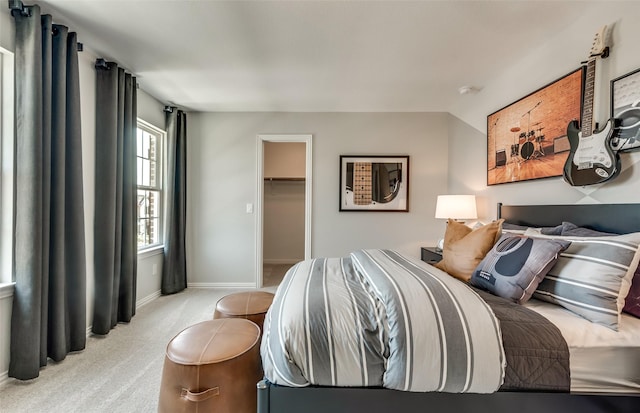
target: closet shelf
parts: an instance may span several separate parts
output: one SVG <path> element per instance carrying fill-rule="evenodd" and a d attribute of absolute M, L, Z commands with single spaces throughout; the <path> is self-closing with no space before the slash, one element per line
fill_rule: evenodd
<path fill-rule="evenodd" d="M 305 181 L 305 178 L 303 177 L 265 177 L 264 180 L 267 181 Z"/>

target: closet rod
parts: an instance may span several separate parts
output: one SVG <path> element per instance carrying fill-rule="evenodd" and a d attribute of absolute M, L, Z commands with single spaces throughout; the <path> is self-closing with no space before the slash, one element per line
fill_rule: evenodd
<path fill-rule="evenodd" d="M 267 181 L 305 181 L 305 178 L 303 177 L 265 177 L 264 180 Z"/>

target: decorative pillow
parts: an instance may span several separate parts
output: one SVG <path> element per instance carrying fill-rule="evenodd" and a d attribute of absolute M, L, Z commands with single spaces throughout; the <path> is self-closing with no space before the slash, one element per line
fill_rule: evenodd
<path fill-rule="evenodd" d="M 562 226 L 562 231 L 560 235 L 565 236 L 589 237 L 600 236 L 609 236 L 620 235 L 618 234 L 610 233 L 598 231 L 588 228 L 584 227 L 580 227 L 570 222 L 563 222 L 561 228 Z"/>
<path fill-rule="evenodd" d="M 524 232 L 530 227 L 504 222 L 502 225 L 502 231 L 504 232 L 515 233 L 519 233 L 524 234 Z"/>
<path fill-rule="evenodd" d="M 519 304 L 526 302 L 531 296 L 540 282 L 558 259 L 558 254 L 570 245 L 570 241 L 547 239 L 539 239 L 511 234 L 503 234 L 499 241 L 495 244 L 475 270 L 471 278 L 471 284 L 475 286 L 489 291 L 494 294 L 511 300 Z"/>
<path fill-rule="evenodd" d="M 499 238 L 501 234 L 502 219 L 473 230 L 463 224 L 451 219 L 447 220 L 447 227 L 444 238 L 443 259 L 435 266 L 451 275 L 466 282 L 470 281 L 471 275 L 477 266 Z"/>
<path fill-rule="evenodd" d="M 519 234 L 524 234 L 525 231 L 529 229 L 535 230 L 542 234 L 547 235 L 561 235 L 563 227 L 563 224 L 553 227 L 544 227 L 538 228 L 530 227 L 504 222 L 502 226 L 502 231 L 507 232 Z"/>
<path fill-rule="evenodd" d="M 608 327 L 617 331 L 619 316 L 621 312 L 640 258 L 639 248 L 640 240 L 640 233 L 600 237 L 566 237 L 546 236 L 530 232 L 528 236 L 571 241 L 571 245 L 561 254 L 556 264 L 551 268 L 534 293 L 533 297 L 559 305 L 591 321 Z"/>
<path fill-rule="evenodd" d="M 561 224 L 554 227 L 544 227 L 540 228 L 540 232 L 545 235 L 561 235 L 563 229 L 563 225 Z"/>
<path fill-rule="evenodd" d="M 640 318 L 640 263 L 636 270 L 631 283 L 631 287 L 625 299 L 625 304 L 622 311 L 638 318 Z M 618 234 L 602 232 L 583 227 L 579 227 L 571 222 L 563 222 L 563 230 L 562 235 L 573 236 L 613 236 Z"/>
<path fill-rule="evenodd" d="M 633 278 L 631 287 L 626 297 L 624 306 L 623 311 L 636 317 L 640 319 L 640 264 L 636 270 Z"/>

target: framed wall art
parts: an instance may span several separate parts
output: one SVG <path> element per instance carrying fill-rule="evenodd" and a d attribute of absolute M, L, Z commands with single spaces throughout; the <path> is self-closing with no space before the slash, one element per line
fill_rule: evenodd
<path fill-rule="evenodd" d="M 611 114 L 616 120 L 617 127 L 616 133 L 610 142 L 613 149 L 622 152 L 634 150 L 640 150 L 640 68 L 636 70 L 626 74 L 611 81 Z"/>
<path fill-rule="evenodd" d="M 565 162 L 569 154 L 570 145 L 567 136 L 567 127 L 570 121 L 580 119 L 583 99 L 584 77 L 584 68 L 579 68 L 509 105 L 487 116 L 487 184 L 492 185 L 551 177 L 562 176 Z"/>
<path fill-rule="evenodd" d="M 340 182 L 339 211 L 391 211 L 408 212 L 409 192 L 409 156 L 390 156 L 378 155 L 372 156 L 350 155 L 340 155 Z"/>

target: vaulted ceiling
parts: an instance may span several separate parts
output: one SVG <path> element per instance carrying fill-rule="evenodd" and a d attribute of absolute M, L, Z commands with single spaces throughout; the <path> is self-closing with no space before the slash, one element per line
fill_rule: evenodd
<path fill-rule="evenodd" d="M 114 60 L 136 75 L 141 88 L 162 101 L 195 111 L 446 111 L 461 97 L 459 88 L 467 85 L 479 89 L 506 68 L 523 58 L 544 39 L 560 31 L 588 5 L 579 5 L 574 1 L 392 1 L 314 1 L 100 0 L 38 0 L 44 11 L 52 13 L 56 22 L 65 24 L 78 33 L 87 50 L 109 60 Z"/>

